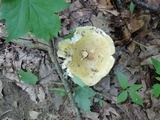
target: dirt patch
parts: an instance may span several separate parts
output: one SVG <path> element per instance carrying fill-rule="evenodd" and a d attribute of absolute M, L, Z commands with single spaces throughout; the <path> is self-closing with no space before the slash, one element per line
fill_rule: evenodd
<path fill-rule="evenodd" d="M 9 80 L 5 79 L 1 79 L 3 86 L 2 92 L 3 98 L 0 99 L 0 119 L 5 120 L 29 120 L 33 119 L 44 120 L 53 120 L 68 119 L 73 120 L 75 119 L 72 113 L 68 117 L 68 113 L 65 107 L 61 106 L 59 110 L 59 105 L 56 111 L 56 107 L 57 101 L 55 100 L 60 100 L 60 104 L 62 104 L 64 102 L 61 97 L 62 96 L 58 96 L 58 97 L 51 92 L 51 96 L 55 98 L 56 99 L 50 98 L 52 101 L 49 100 L 49 96 L 46 100 L 46 104 L 42 104 L 33 102 L 28 94 L 28 93 L 23 90 L 13 82 L 9 82 Z"/>

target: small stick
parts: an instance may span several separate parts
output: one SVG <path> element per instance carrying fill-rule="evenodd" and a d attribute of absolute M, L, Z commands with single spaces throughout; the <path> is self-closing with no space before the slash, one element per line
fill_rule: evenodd
<path fill-rule="evenodd" d="M 51 48 L 48 48 L 48 52 L 50 57 L 51 57 L 51 59 L 54 64 L 56 68 L 57 72 L 59 75 L 63 83 L 67 93 L 68 93 L 68 96 L 70 100 L 72 105 L 74 108 L 75 112 L 77 116 L 77 120 L 82 120 L 79 110 L 76 104 L 71 91 L 69 84 L 67 80 L 67 76 L 66 78 L 65 75 L 63 73 L 62 69 L 59 64 L 57 60 L 56 53 L 55 54 L 55 49 L 54 40 L 50 40 L 49 43 L 51 46 Z"/>
<path fill-rule="evenodd" d="M 10 110 L 8 110 L 4 112 L 0 115 L 0 119 L 2 119 L 2 115 L 3 116 L 9 112 L 13 111 L 12 110 L 11 108 Z"/>
<path fill-rule="evenodd" d="M 141 46 L 147 49 L 148 47 L 134 40 L 133 41 L 133 42 L 140 46 Z"/>

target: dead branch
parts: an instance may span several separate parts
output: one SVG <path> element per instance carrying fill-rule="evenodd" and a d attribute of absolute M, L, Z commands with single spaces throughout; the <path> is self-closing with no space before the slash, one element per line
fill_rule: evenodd
<path fill-rule="evenodd" d="M 132 2 L 140 6 L 141 7 L 145 8 L 151 11 L 152 12 L 153 12 L 159 15 L 160 11 L 160 8 L 150 4 L 142 1 L 140 0 L 132 0 Z"/>

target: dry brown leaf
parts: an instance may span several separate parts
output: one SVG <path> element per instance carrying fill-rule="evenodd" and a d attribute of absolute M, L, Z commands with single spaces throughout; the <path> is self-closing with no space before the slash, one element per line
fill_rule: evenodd
<path fill-rule="evenodd" d="M 123 32 L 125 39 L 128 39 L 126 40 L 130 39 L 131 35 L 130 31 L 125 27 L 123 31 Z"/>
<path fill-rule="evenodd" d="M 154 44 L 155 45 L 148 45 L 144 51 L 142 48 L 142 52 L 139 54 L 139 58 L 143 59 L 147 58 L 151 56 L 154 56 L 159 54 L 159 49 L 158 45 Z"/>
<path fill-rule="evenodd" d="M 150 41 L 151 44 L 160 46 L 160 39 L 152 39 L 154 40 Z"/>
<path fill-rule="evenodd" d="M 70 23 L 70 20 L 66 18 L 65 18 L 64 22 L 62 24 L 62 31 L 61 36 L 64 36 L 69 34 L 70 32 L 67 28 L 67 27 Z"/>
<path fill-rule="evenodd" d="M 30 119 L 34 120 L 37 119 L 37 118 L 40 113 L 36 111 L 29 111 L 29 113 Z"/>
<path fill-rule="evenodd" d="M 111 116 L 111 119 L 118 120 L 122 119 L 121 118 L 120 114 L 118 113 L 117 112 L 113 107 L 108 107 L 110 108 L 106 108 L 105 107 L 103 116 Z"/>
<path fill-rule="evenodd" d="M 102 11 L 106 9 L 113 9 L 113 5 L 112 5 L 110 0 L 97 0 L 98 2 L 98 8 Z"/>
<path fill-rule="evenodd" d="M 113 14 L 111 15 L 118 16 L 120 14 L 117 10 L 106 10 L 107 12 Z"/>
<path fill-rule="evenodd" d="M 151 19 L 151 16 L 149 15 L 141 15 L 138 19 L 143 21 L 144 23 L 143 28 L 142 26 L 141 31 L 139 35 L 141 38 L 148 34 L 150 31 L 148 29 L 149 23 Z"/>
<path fill-rule="evenodd" d="M 135 42 L 132 41 L 127 47 L 127 48 L 132 54 L 134 51 L 136 46 Z"/>
<path fill-rule="evenodd" d="M 128 28 L 130 31 L 132 33 L 138 30 L 144 26 L 145 22 L 142 20 L 140 20 L 135 17 L 136 18 L 131 19 L 130 23 L 128 24 Z"/>
<path fill-rule="evenodd" d="M 94 26 L 98 28 L 100 28 L 106 32 L 106 33 L 110 33 L 110 31 L 112 31 L 111 27 L 109 27 L 111 18 L 111 15 L 107 14 L 108 15 L 103 15 L 100 11 L 97 16 L 96 16 L 92 14 L 90 21 L 91 20 L 93 24 L 93 26 Z"/>
<path fill-rule="evenodd" d="M 86 113 L 88 112 L 83 112 L 83 116 L 84 115 L 86 119 L 97 120 L 101 120 L 98 118 L 99 114 L 99 113 L 94 112 Z"/>
<path fill-rule="evenodd" d="M 131 72 L 132 76 L 133 75 L 137 72 L 139 72 L 139 68 L 138 70 L 139 67 L 140 66 L 136 67 L 126 67 L 127 70 Z"/>
<path fill-rule="evenodd" d="M 151 65 L 152 64 L 151 57 L 152 57 L 160 61 L 160 55 L 154 55 L 156 56 L 152 56 L 146 59 L 141 62 L 141 65 Z"/>
<path fill-rule="evenodd" d="M 45 92 L 44 91 L 40 86 L 39 91 L 37 95 L 39 99 L 40 104 L 41 103 L 45 101 Z"/>

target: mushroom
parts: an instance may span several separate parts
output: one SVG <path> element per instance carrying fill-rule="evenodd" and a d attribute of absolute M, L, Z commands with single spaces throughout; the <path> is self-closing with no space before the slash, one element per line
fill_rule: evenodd
<path fill-rule="evenodd" d="M 90 26 L 86 26 L 84 27 L 78 27 L 72 38 L 62 41 L 58 43 L 59 48 L 57 53 L 58 57 L 61 57 L 65 59 L 62 65 L 62 69 L 67 69 L 68 75 L 71 77 L 76 76 L 80 78 L 83 83 L 89 86 L 92 86 L 99 82 L 103 77 L 107 75 L 113 66 L 115 60 L 112 55 L 115 53 L 115 47 L 112 39 L 103 31 L 102 30 L 95 27 Z"/>

